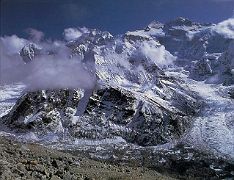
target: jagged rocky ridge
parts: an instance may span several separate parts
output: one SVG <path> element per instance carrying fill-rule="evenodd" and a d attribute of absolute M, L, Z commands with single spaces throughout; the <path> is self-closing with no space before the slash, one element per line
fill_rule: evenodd
<path fill-rule="evenodd" d="M 224 33 L 219 32 L 230 28 L 231 33 L 234 30 L 232 29 L 234 20 L 230 19 L 225 21 L 225 27 L 222 22 L 220 25 L 210 24 L 204 24 L 193 22 L 188 19 L 180 17 L 172 21 L 165 24 L 162 24 L 156 21 L 154 21 L 147 26 L 144 30 L 140 30 L 132 32 L 128 32 L 127 34 L 133 36 L 138 36 L 153 37 L 157 38 L 160 43 L 163 44 L 168 51 L 177 57 L 175 64 L 183 67 L 190 72 L 190 78 L 197 80 L 205 80 L 209 83 L 223 83 L 224 85 L 228 85 L 233 84 L 233 42 L 233 34 L 228 36 Z"/>

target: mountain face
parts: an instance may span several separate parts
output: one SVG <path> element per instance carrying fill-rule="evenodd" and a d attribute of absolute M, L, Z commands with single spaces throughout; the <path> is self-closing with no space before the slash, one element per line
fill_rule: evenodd
<path fill-rule="evenodd" d="M 50 89 L 41 90 L 30 92 L 26 92 L 18 100 L 9 113 L 0 119 L 8 128 L 19 134 L 28 134 L 32 133 L 45 143 L 51 135 L 56 137 L 57 146 L 68 148 L 78 142 L 76 148 L 89 153 L 98 158 L 119 161 L 130 161 L 144 158 L 147 153 L 149 166 L 160 168 L 166 164 L 167 169 L 172 170 L 175 159 L 187 164 L 183 167 L 191 167 L 190 172 L 196 174 L 193 169 L 197 167 L 204 169 L 208 165 L 217 166 L 221 171 L 217 171 L 209 167 L 207 173 L 213 172 L 214 178 L 218 172 L 220 177 L 229 177 L 230 171 L 225 171 L 233 165 L 223 163 L 215 158 L 207 158 L 204 163 L 202 159 L 205 155 L 198 150 L 194 150 L 193 146 L 233 158 L 234 154 L 229 151 L 234 146 L 230 139 L 234 137 L 232 127 L 234 114 L 232 113 L 233 107 L 234 61 L 234 42 L 232 36 L 227 36 L 219 31 L 219 25 L 196 23 L 184 18 L 179 18 L 165 24 L 154 21 L 148 25 L 145 29 L 128 32 L 123 35 L 114 37 L 109 33 L 91 29 L 87 30 L 78 38 L 66 43 L 68 50 L 69 61 L 79 61 L 86 72 L 96 79 L 90 88 Z M 38 57 L 45 56 L 52 56 L 59 53 L 57 49 L 47 49 L 32 43 L 22 48 L 20 54 L 26 66 L 40 60 Z M 82 149 L 82 140 L 90 140 L 93 142 Z M 184 141 L 188 141 L 193 148 L 184 146 Z M 219 142 L 222 135 L 226 137 L 223 143 Z M 156 151 L 161 147 L 166 148 L 166 151 Z M 124 156 L 115 155 L 114 151 L 118 152 Z M 228 147 L 222 147 L 227 140 Z M 214 131 L 219 126 L 222 131 Z M 207 126 L 202 130 L 204 122 Z M 212 122 L 219 118 L 218 122 Z"/>
<path fill-rule="evenodd" d="M 190 78 L 197 80 L 206 80 L 213 83 L 223 83 L 224 85 L 233 84 L 233 73 L 231 73 L 233 66 L 233 57 L 229 55 L 233 48 L 233 35 L 227 35 L 220 32 L 221 30 L 225 29 L 229 30 L 233 32 L 232 25 L 233 21 L 234 20 L 230 19 L 230 24 L 227 24 L 225 28 L 222 22 L 221 25 L 209 24 L 204 24 L 196 23 L 184 18 L 179 18 L 165 24 L 162 24 L 158 22 L 153 22 L 147 26 L 144 30 L 140 30 L 132 32 L 128 32 L 128 34 L 136 34 L 140 36 L 148 36 L 155 37 L 160 43 L 164 45 L 169 52 L 177 57 L 176 65 L 180 66 L 185 67 L 186 70 L 190 71 Z"/>
<path fill-rule="evenodd" d="M 41 48 L 35 44 L 33 43 L 31 43 L 27 45 L 22 48 L 20 52 L 20 55 L 25 63 L 27 63 L 31 61 L 35 58 L 36 55 L 37 57 L 40 53 L 41 52 Z"/>
<path fill-rule="evenodd" d="M 205 54 L 220 53 L 224 52 L 228 47 L 233 38 L 224 37 L 224 35 L 219 33 L 215 30 L 216 24 L 204 24 L 193 22 L 185 18 L 180 17 L 172 21 L 160 26 L 157 25 L 157 22 L 153 22 L 146 27 L 149 28 L 144 30 L 152 36 L 157 37 L 160 43 L 164 45 L 168 51 L 169 51 L 174 55 L 181 59 L 185 59 L 194 60 L 201 59 Z M 163 32 L 161 34 L 155 33 L 159 31 Z"/>
<path fill-rule="evenodd" d="M 45 135 L 49 133 L 54 133 L 61 135 L 66 131 L 73 138 L 104 139 L 119 136 L 129 142 L 142 146 L 162 144 L 169 142 L 174 139 L 178 139 L 192 123 L 191 119 L 199 110 L 200 103 L 197 95 L 180 85 L 180 80 L 166 75 L 162 68 L 168 64 L 171 59 L 176 59 L 154 38 L 147 38 L 139 36 L 124 35 L 115 39 L 108 33 L 91 30 L 89 34 L 85 34 L 76 40 L 70 42 L 66 45 L 71 51 L 71 57 L 79 57 L 89 73 L 96 74 L 97 80 L 92 89 L 60 90 L 46 90 L 28 93 L 21 97 L 8 115 L 3 117 L 3 121 L 12 128 L 17 129 L 23 132 L 28 132 L 32 131 L 39 135 Z M 21 55 L 25 62 L 33 61 L 40 52 L 36 45 L 30 44 L 22 49 Z M 162 54 L 159 60 L 167 62 L 165 65 L 159 64 L 151 57 L 147 55 L 148 50 L 151 55 L 155 49 Z"/>
<path fill-rule="evenodd" d="M 195 23 L 185 18 L 179 18 L 164 24 L 155 21 L 149 24 L 145 29 L 127 33 L 121 36 L 114 37 L 109 33 L 91 29 L 86 31 L 78 38 L 67 43 L 70 54 L 71 61 L 81 61 L 87 72 L 96 76 L 96 81 L 92 88 L 71 90 L 46 90 L 27 93 L 20 98 L 9 114 L 3 117 L 4 123 L 13 128 L 17 128 L 21 131 L 32 131 L 44 136 L 48 132 L 63 134 L 66 129 L 73 137 L 99 139 L 116 136 L 121 136 L 126 140 L 144 146 L 162 144 L 179 138 L 193 122 L 193 117 L 199 112 L 201 104 L 198 95 L 182 85 L 184 80 L 166 75 L 167 67 L 182 66 L 190 72 L 190 78 L 198 80 L 206 80 L 211 83 L 233 84 L 233 44 L 230 39 L 214 31 L 215 25 Z M 20 54 L 25 63 L 33 63 L 39 56 L 56 54 L 56 50 L 44 49 L 32 43 L 22 48 Z"/>

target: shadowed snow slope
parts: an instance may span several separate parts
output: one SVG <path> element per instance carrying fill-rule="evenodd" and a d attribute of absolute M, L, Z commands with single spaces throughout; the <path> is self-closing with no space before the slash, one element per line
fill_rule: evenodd
<path fill-rule="evenodd" d="M 21 84 L 16 84 L 12 85 L 8 85 L 0 86 L 0 117 L 1 117 L 9 112 L 10 110 L 15 104 L 17 100 L 22 94 L 22 93 L 25 88 L 25 86 Z"/>
<path fill-rule="evenodd" d="M 225 91 L 226 87 L 218 85 L 206 84 L 203 82 L 198 82 L 187 78 L 183 75 L 182 77 L 185 79 L 186 85 L 188 85 L 191 90 L 198 93 L 204 101 L 204 107 L 199 116 L 194 119 L 194 123 L 192 128 L 186 135 L 184 141 L 188 142 L 197 147 L 213 151 L 214 152 L 223 154 L 233 159 L 234 157 L 234 122 L 234 100 L 229 97 L 226 90 Z M 170 74 L 176 76 L 181 76 L 181 74 L 175 73 Z"/>

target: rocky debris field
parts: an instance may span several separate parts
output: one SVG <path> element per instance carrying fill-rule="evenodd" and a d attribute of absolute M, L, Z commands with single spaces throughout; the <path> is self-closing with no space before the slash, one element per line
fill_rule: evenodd
<path fill-rule="evenodd" d="M 14 141 L 7 139 L 4 137 L 0 137 L 0 179 L 8 180 L 23 179 L 49 179 L 53 180 L 66 179 L 64 180 L 83 179 L 87 180 L 96 179 L 154 179 L 174 179 L 167 176 L 162 175 L 153 170 L 141 167 L 130 167 L 121 165 L 121 166 L 104 163 L 88 159 L 81 155 L 74 156 L 70 154 L 54 150 L 48 149 L 42 146 L 34 144 L 28 144 L 18 143 Z"/>
<path fill-rule="evenodd" d="M 4 137 L 0 137 L 0 179 L 8 180 L 21 179 L 50 179 L 54 180 L 61 179 L 69 180 L 76 179 L 83 179 L 87 180 L 100 179 L 137 179 L 141 180 L 160 179 L 223 179 L 233 178 L 234 174 L 234 165 L 218 157 L 212 156 L 214 155 L 199 152 L 190 147 L 182 145 L 178 145 L 169 151 L 161 150 L 154 151 L 151 149 L 140 151 L 131 152 L 130 154 L 138 158 L 133 159 L 125 154 L 123 154 L 130 151 L 123 148 L 121 153 L 120 149 L 114 153 L 119 156 L 111 160 L 107 160 L 98 158 L 90 158 L 87 152 L 77 151 L 63 151 L 53 150 L 37 144 L 31 144 L 19 143 L 8 138 Z M 121 155 L 125 156 L 125 160 L 121 159 Z M 102 152 L 107 154 L 109 152 Z"/>
<path fill-rule="evenodd" d="M 223 157 L 207 152 L 196 149 L 192 146 L 180 143 L 168 149 L 157 149 L 153 147 L 141 148 L 136 149 L 126 145 L 121 148 L 117 146 L 114 150 L 110 148 L 108 150 L 101 147 L 87 150 L 79 150 L 71 149 L 70 151 L 66 150 L 68 152 L 75 155 L 85 154 L 85 157 L 89 157 L 95 160 L 102 161 L 113 164 L 126 165 L 134 167 L 143 167 L 151 169 L 156 171 L 162 174 L 178 179 L 233 179 L 234 175 L 234 162 Z"/>

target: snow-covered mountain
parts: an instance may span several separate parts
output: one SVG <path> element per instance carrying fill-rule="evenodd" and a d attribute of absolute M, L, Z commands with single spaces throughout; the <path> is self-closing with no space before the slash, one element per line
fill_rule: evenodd
<path fill-rule="evenodd" d="M 233 161 L 234 137 L 233 127 L 234 117 L 233 87 L 234 81 L 234 19 L 230 19 L 216 25 L 196 23 L 184 18 L 179 18 L 164 24 L 154 21 L 142 30 L 131 31 L 119 36 L 113 36 L 108 32 L 103 32 L 93 29 L 81 28 L 77 38 L 66 43 L 66 59 L 67 63 L 78 61 L 85 75 L 92 77 L 91 83 L 87 81 L 81 81 L 92 85 L 74 88 L 63 89 L 47 89 L 24 93 L 17 101 L 8 114 L 4 115 L 0 120 L 9 131 L 18 134 L 21 139 L 27 138 L 45 143 L 52 141 L 63 147 L 70 148 L 72 143 L 77 149 L 82 146 L 81 140 L 92 142 L 86 144 L 83 150 L 92 152 L 96 157 L 100 157 L 100 151 L 93 152 L 93 148 L 102 145 L 102 151 L 113 155 L 113 148 L 120 150 L 123 145 L 129 148 L 128 150 L 137 149 L 150 150 L 152 146 L 156 151 L 161 148 L 169 150 L 180 144 L 188 144 L 200 150 L 224 155 Z M 60 46 L 54 49 L 30 43 L 21 49 L 20 54 L 27 67 L 45 57 L 50 61 L 50 57 L 57 57 L 62 51 Z M 176 156 L 186 159 L 181 149 Z M 188 160 L 197 161 L 192 156 L 190 151 L 191 155 Z"/>
<path fill-rule="evenodd" d="M 206 80 L 206 79 L 210 82 L 216 83 L 233 84 L 233 64 L 233 57 L 229 55 L 233 48 L 233 27 L 234 19 L 230 19 L 220 23 L 216 25 L 214 24 L 206 24 L 196 23 L 189 20 L 185 18 L 180 17 L 170 22 L 163 24 L 154 21 L 148 25 L 145 29 L 126 33 L 129 35 L 133 35 L 145 37 L 149 36 L 154 37 L 172 54 L 177 57 L 176 65 L 185 67 L 185 69 L 191 71 L 190 77 L 197 80 Z"/>
<path fill-rule="evenodd" d="M 91 30 L 81 35 L 78 39 L 68 42 L 67 45 L 71 51 L 71 61 L 76 60 L 76 55 L 83 63 L 84 67 L 88 72 L 97 76 L 97 79 L 92 89 L 62 90 L 48 90 L 29 93 L 21 97 L 8 115 L 3 117 L 3 121 L 12 128 L 28 132 L 32 131 L 37 134 L 42 135 L 49 133 L 63 134 L 66 130 L 73 138 L 79 138 L 102 139 L 110 137 L 120 136 L 127 141 L 142 145 L 155 145 L 165 143 L 178 138 L 183 134 L 192 122 L 190 118 L 199 111 L 200 104 L 196 95 L 180 85 L 180 80 L 166 75 L 162 69 L 172 64 L 176 58 L 172 55 L 153 37 L 147 38 L 125 35 L 116 39 L 108 33 L 95 30 Z M 35 44 L 30 44 L 21 49 L 21 56 L 25 62 L 36 60 L 36 56 L 46 52 L 42 49 L 36 48 Z"/>

